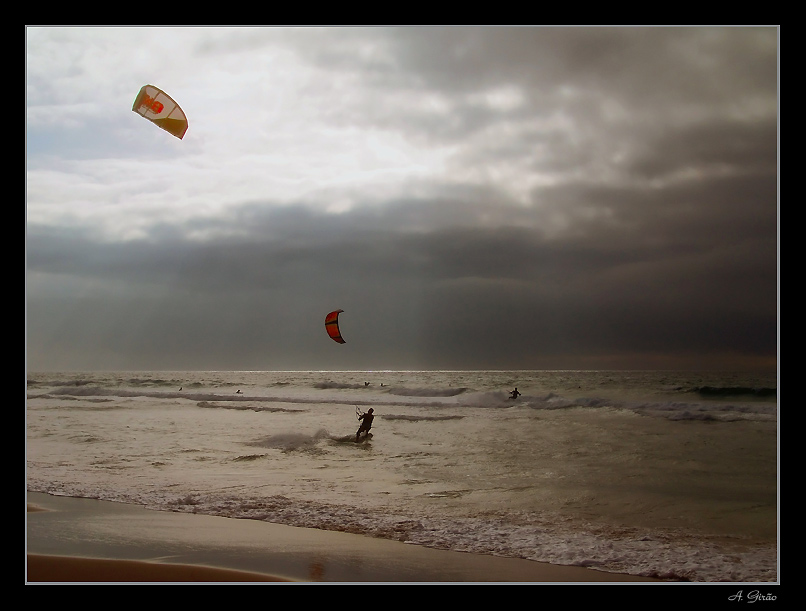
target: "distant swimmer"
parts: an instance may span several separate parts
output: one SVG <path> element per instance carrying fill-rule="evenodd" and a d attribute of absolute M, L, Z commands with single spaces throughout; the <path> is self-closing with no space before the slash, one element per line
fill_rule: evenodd
<path fill-rule="evenodd" d="M 179 391 L 182 391 L 183 389 L 180 385 Z"/>
<path fill-rule="evenodd" d="M 517 397 L 521 395 L 516 386 L 513 391 L 510 391 L 510 396 L 509 398 L 513 400 L 517 399 Z"/>
<path fill-rule="evenodd" d="M 358 415 L 358 419 L 362 422 L 356 434 L 356 442 L 358 442 L 362 432 L 368 434 L 371 427 L 374 418 L 373 413 L 373 408 L 370 408 L 366 413 Z"/>

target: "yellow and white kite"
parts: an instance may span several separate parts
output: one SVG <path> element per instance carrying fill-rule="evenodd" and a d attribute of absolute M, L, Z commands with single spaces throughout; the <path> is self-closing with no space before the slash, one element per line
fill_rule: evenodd
<path fill-rule="evenodd" d="M 163 91 L 151 85 L 145 85 L 141 89 L 135 100 L 132 110 L 181 140 L 188 128 L 187 116 L 175 101 Z"/>

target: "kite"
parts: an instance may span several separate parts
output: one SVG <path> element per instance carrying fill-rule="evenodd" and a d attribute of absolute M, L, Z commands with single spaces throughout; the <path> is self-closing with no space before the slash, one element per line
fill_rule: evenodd
<path fill-rule="evenodd" d="M 340 333 L 338 323 L 338 314 L 344 311 L 340 309 L 330 312 L 325 319 L 325 327 L 328 334 L 332 339 L 338 343 L 344 344 L 345 342 Z"/>
<path fill-rule="evenodd" d="M 185 134 L 188 127 L 188 123 L 186 115 L 175 101 L 163 91 L 151 85 L 145 85 L 141 89 L 135 100 L 132 110 L 181 140 Z"/>

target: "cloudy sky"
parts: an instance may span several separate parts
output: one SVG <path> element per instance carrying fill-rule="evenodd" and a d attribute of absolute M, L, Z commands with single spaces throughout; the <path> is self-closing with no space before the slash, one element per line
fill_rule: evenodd
<path fill-rule="evenodd" d="M 778 30 L 774 27 L 736 28 L 405 27 L 397 28 L 71 28 L 26 28 L 26 357 L 29 370 L 212 369 L 725 368 L 776 367 L 778 333 Z M 189 117 L 189 130 L 181 141 L 131 111 L 134 98 L 145 83 L 164 89 Z M 335 344 L 324 332 L 324 314 L 340 307 L 344 345 Z"/>

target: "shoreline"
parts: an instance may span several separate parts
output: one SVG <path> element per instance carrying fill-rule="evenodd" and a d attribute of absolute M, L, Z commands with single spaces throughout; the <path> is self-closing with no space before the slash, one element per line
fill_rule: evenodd
<path fill-rule="evenodd" d="M 582 567 L 554 565 L 527 560 L 489 556 L 429 548 L 355 534 L 295 527 L 258 521 L 150 510 L 143 507 L 113 502 L 28 492 L 26 514 L 26 583 L 137 583 L 160 582 L 185 583 L 251 582 L 298 583 L 578 583 L 665 583 L 660 579 L 604 572 Z"/>

